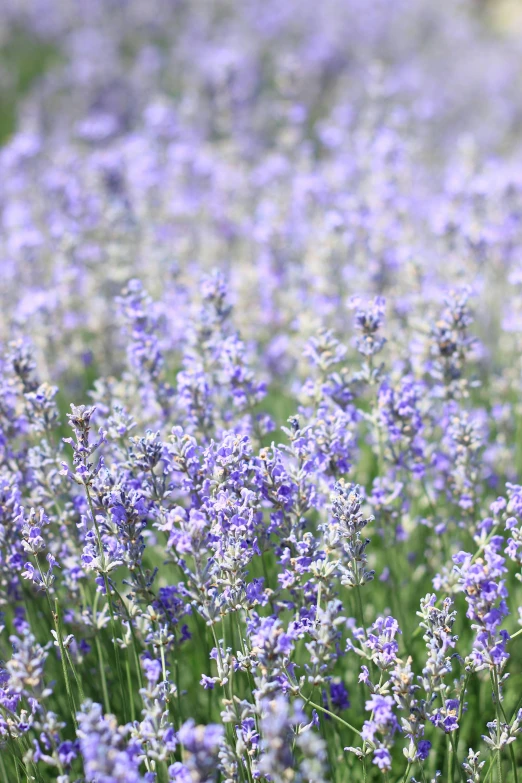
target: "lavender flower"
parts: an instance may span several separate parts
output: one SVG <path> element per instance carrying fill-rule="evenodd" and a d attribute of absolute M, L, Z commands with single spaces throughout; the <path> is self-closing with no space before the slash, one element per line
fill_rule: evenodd
<path fill-rule="evenodd" d="M 114 716 L 103 716 L 101 705 L 91 703 L 87 703 L 82 706 L 82 710 L 78 715 L 78 734 L 81 754 L 84 762 L 87 781 L 103 783 L 116 783 L 120 781 L 129 781 L 133 783 L 141 783 L 144 779 L 139 772 L 139 746 L 127 740 L 128 728 L 124 727 L 119 727 Z"/>
<path fill-rule="evenodd" d="M 520 71 L 520 23 L 516 3 L 460 0 L 457 8 L 427 0 L 306 0 L 194 3 L 163 0 L 81 3 L 5 0 L 0 10 L 1 103 L 16 108 L 13 128 L 0 127 L 0 779 L 80 783 L 126 780 L 147 783 L 317 783 L 374 780 L 515 780 L 520 762 L 520 717 L 516 676 L 522 555 L 521 418 L 522 338 L 522 184 L 518 136 L 522 101 L 513 88 Z"/>

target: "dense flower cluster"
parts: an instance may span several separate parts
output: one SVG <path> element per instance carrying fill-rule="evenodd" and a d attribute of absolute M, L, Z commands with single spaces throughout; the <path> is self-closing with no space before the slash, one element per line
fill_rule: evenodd
<path fill-rule="evenodd" d="M 522 618 L 521 284 L 522 184 L 519 132 L 522 102 L 513 89 L 522 68 L 522 47 L 515 13 L 506 27 L 499 9 L 509 2 L 406 0 L 249 0 L 245 2 L 8 0 L 0 9 L 1 38 L 46 53 L 47 70 L 21 103 L 18 129 L 0 150 L 0 783 L 348 783 L 379 782 L 517 783 L 522 762 L 519 635 Z"/>

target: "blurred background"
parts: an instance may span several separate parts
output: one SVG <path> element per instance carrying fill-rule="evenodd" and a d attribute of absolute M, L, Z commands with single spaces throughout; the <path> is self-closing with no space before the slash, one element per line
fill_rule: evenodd
<path fill-rule="evenodd" d="M 227 274 L 237 304 L 236 319 L 245 338 L 259 346 L 270 373 L 287 374 L 301 356 L 302 342 L 323 324 L 344 332 L 352 321 L 345 302 L 354 293 L 388 295 L 394 306 L 389 318 L 423 317 L 426 310 L 436 311 L 449 285 L 471 284 L 483 315 L 477 328 L 485 341 L 484 362 L 498 344 L 502 318 L 520 319 L 516 304 L 506 304 L 506 280 L 517 280 L 522 172 L 522 4 L 517 0 L 304 0 L 88 0 L 3 0 L 0 6 L 0 341 L 26 336 L 33 342 L 43 374 L 78 394 L 100 374 L 120 371 L 123 360 L 114 300 L 130 277 L 139 277 L 158 304 L 169 351 L 180 345 L 194 281 L 216 266 Z"/>
<path fill-rule="evenodd" d="M 0 10 L 0 143 L 5 141 L 15 130 L 19 111 L 27 94 L 47 71 L 60 64 L 66 67 L 71 35 L 77 35 L 82 28 L 86 34 L 92 34 L 94 24 L 100 31 L 106 24 L 110 30 L 110 17 L 114 14 L 129 14 L 123 38 L 118 41 L 125 49 L 125 40 L 132 46 L 131 39 L 142 37 L 152 46 L 158 45 L 158 34 L 165 44 L 174 44 L 176 35 L 176 11 L 184 4 L 174 0 L 163 4 L 163 14 L 154 21 L 154 11 L 136 14 L 132 6 L 138 4 L 123 0 L 87 3 L 80 0 L 3 0 Z M 470 10 L 491 32 L 507 39 L 520 37 L 522 30 L 522 3 L 518 0 L 469 0 Z M 451 17 L 462 3 L 446 3 L 444 12 Z M 161 28 L 160 19 L 164 19 L 165 9 L 171 27 Z M 131 51 L 120 51 L 121 56 L 129 55 Z M 233 4 L 228 4 L 228 13 L 233 8 Z M 208 3 L 209 7 L 213 5 L 217 7 L 219 3 Z M 94 46 L 92 54 L 99 54 Z M 157 2 L 149 5 L 156 9 Z M 207 3 L 200 3 L 200 10 Z"/>

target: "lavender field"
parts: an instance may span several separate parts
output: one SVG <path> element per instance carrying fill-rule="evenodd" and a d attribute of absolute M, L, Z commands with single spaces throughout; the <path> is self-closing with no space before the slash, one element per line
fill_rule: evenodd
<path fill-rule="evenodd" d="M 511 0 L 2 0 L 0 21 L 0 783 L 522 783 L 522 6 Z"/>

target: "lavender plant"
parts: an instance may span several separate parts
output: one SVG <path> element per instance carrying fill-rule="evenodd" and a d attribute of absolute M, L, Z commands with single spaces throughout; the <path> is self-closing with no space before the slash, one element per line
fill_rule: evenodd
<path fill-rule="evenodd" d="M 520 96 L 513 91 L 522 63 L 520 24 L 514 9 L 507 25 L 499 3 L 355 0 L 188 3 L 163 0 L 71 4 L 60 0 L 6 2 L 0 10 L 0 60 L 4 41 L 31 40 L 49 68 L 21 104 L 17 130 L 0 150 L 0 757 L 0 783 L 352 783 L 518 783 L 522 763 L 519 637 L 522 633 L 521 268 Z"/>

